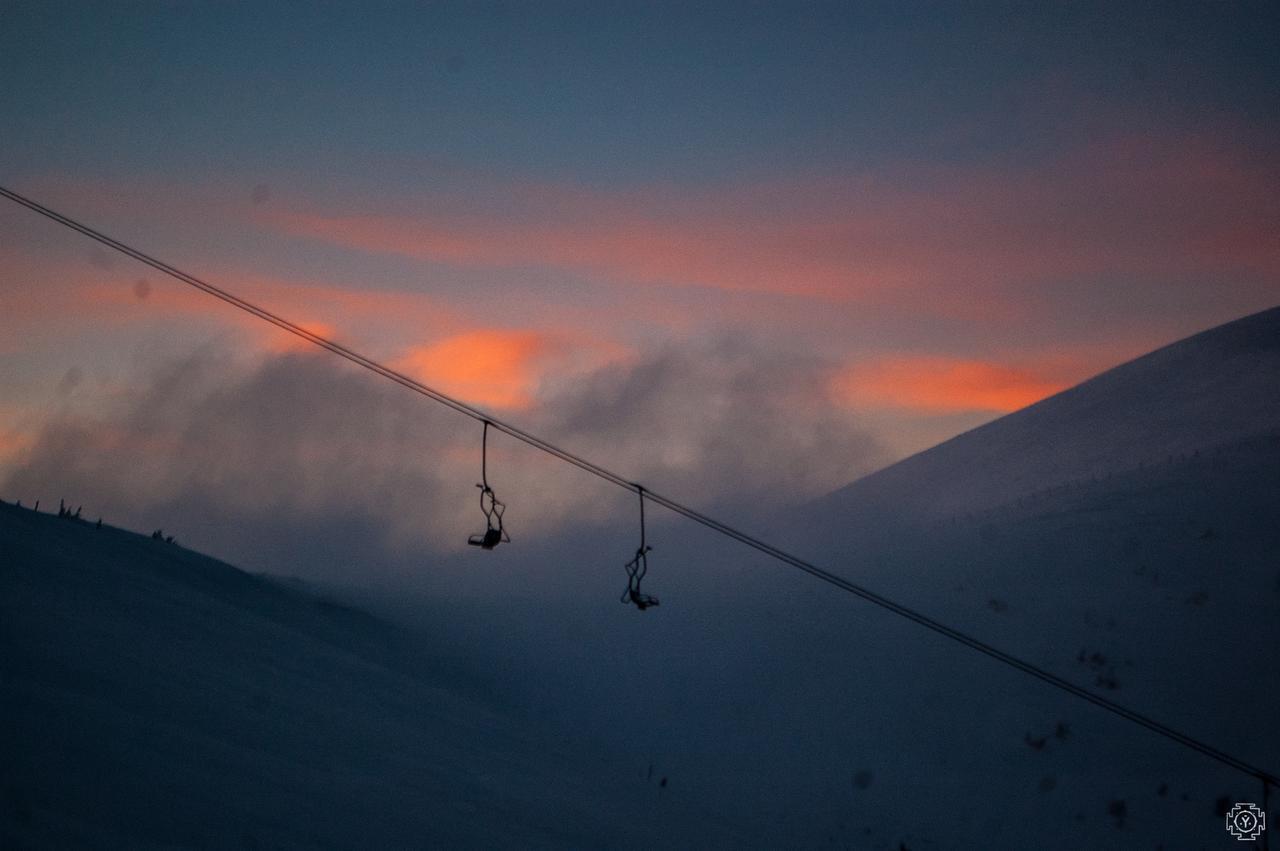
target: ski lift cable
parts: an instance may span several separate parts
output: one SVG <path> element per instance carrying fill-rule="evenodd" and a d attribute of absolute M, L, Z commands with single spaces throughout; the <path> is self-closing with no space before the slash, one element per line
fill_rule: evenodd
<path fill-rule="evenodd" d="M 1280 777 L 1067 680 L 908 607 L 665 496 L 641 486 L 612 471 L 426 385 L 414 379 L 203 280 L 189 274 L 0 185 L 0 195 L 146 265 L 411 390 L 613 484 L 648 499 L 669 510 L 781 562 L 1072 695 L 1271 786 L 1280 787 Z"/>

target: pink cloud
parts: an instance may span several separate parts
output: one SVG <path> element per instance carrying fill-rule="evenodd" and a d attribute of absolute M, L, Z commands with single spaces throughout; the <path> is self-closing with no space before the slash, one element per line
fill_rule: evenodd
<path fill-rule="evenodd" d="M 623 346 L 593 339 L 582 334 L 499 328 L 476 328 L 461 333 L 442 337 L 408 348 L 393 363 L 394 367 L 449 395 L 479 406 L 519 410 L 531 408 L 543 383 L 552 378 L 570 379 L 596 370 L 607 364 L 633 360 L 635 353 Z"/>
<path fill-rule="evenodd" d="M 15 430 L 0 430 L 0 461 L 14 454 L 31 446 L 33 438 L 27 433 Z"/>
<path fill-rule="evenodd" d="M 0 327 L 15 335 L 49 322 L 90 324 L 99 329 L 163 320 L 187 321 L 198 318 L 242 329 L 267 350 L 278 351 L 309 345 L 283 331 L 187 285 L 126 260 L 109 269 L 95 269 L 81 260 L 63 257 L 35 257 L 18 248 L 0 248 Z M 348 343 L 368 339 L 405 342 L 459 330 L 471 324 L 465 313 L 430 295 L 406 291 L 355 288 L 332 282 L 247 275 L 231 267 L 201 270 L 202 276 L 227 290 L 322 335 Z"/>
<path fill-rule="evenodd" d="M 483 329 L 445 338 L 410 349 L 395 364 L 397 368 L 446 393 L 476 404 L 501 408 L 523 409 L 532 405 L 534 385 L 537 379 L 536 361 L 547 354 L 553 344 L 548 337 L 534 332 Z"/>
<path fill-rule="evenodd" d="M 278 231 L 366 251 L 476 268 L 542 267 L 603 279 L 616 285 L 671 284 L 791 295 L 879 308 L 927 311 L 938 315 L 1016 317 L 1035 303 L 1034 291 L 1064 279 L 1099 278 L 1165 283 L 1230 274 L 1259 277 L 1273 286 L 1280 282 L 1280 181 L 1275 164 L 1239 148 L 1199 138 L 1154 137 L 1111 139 L 1034 168 L 901 170 L 894 178 L 875 180 L 848 176 L 685 191 L 675 187 L 614 193 L 522 184 L 508 188 L 508 203 L 498 206 L 455 193 L 421 200 L 416 211 L 395 214 L 297 209 L 263 216 Z M 478 195 L 503 195 L 492 186 Z"/>
<path fill-rule="evenodd" d="M 260 242 L 261 228 L 357 250 L 478 270 L 500 270 L 493 288 L 523 288 L 522 313 L 478 316 L 472 305 L 455 296 L 353 286 L 349 282 L 245 274 L 243 259 L 200 261 L 191 271 L 378 358 L 395 358 L 484 405 L 524 407 L 544 383 L 601 360 L 601 340 L 638 340 L 660 326 L 672 338 L 747 327 L 811 342 L 825 358 L 863 351 L 883 369 L 846 378 L 843 394 L 921 410 L 971 404 L 1002 411 L 1195 328 L 1280 299 L 1280 166 L 1240 133 L 1105 138 L 1045 164 L 987 169 L 905 165 L 879 176 L 833 175 L 692 188 L 667 185 L 612 191 L 515 181 L 454 180 L 448 190 L 428 197 L 308 203 L 282 192 L 258 208 L 231 187 L 205 186 L 185 195 L 159 186 L 118 194 L 113 186 L 54 184 L 53 202 L 83 201 L 86 220 L 119 215 L 126 224 L 154 216 L 179 233 L 206 214 Z M 268 351 L 295 344 L 282 332 L 123 260 L 109 268 L 86 261 L 89 250 L 69 241 L 61 254 L 0 247 L 0 329 L 20 347 L 81 327 L 112 329 L 169 317 L 228 324 Z M 461 374 L 459 353 L 496 333 L 492 357 L 502 360 L 500 387 Z M 585 300 L 539 290 L 548 270 L 599 290 Z M 914 351 L 915 373 L 881 355 L 888 348 Z M 1114 322 L 1099 331 L 1092 322 L 1109 305 L 1116 305 Z M 950 371 L 929 356 L 968 366 Z M 939 370 L 952 384 L 928 385 Z M 885 375 L 902 385 L 891 394 Z M 150 281 L 142 297 L 136 281 Z"/>
<path fill-rule="evenodd" d="M 906 356 L 850 365 L 834 374 L 831 384 L 832 395 L 839 401 L 853 407 L 893 408 L 933 414 L 972 411 L 1010 412 L 1029 405 L 1065 388 L 1065 383 L 1045 379 L 1029 370 L 990 362 L 944 357 Z"/>

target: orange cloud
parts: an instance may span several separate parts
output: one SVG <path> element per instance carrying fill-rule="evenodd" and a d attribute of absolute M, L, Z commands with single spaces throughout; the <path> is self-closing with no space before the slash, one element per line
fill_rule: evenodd
<path fill-rule="evenodd" d="M 905 357 L 849 366 L 832 378 L 831 390 L 835 398 L 848 405 L 904 409 L 927 413 L 951 413 L 967 411 L 986 411 L 1009 412 L 1027 406 L 1063 389 L 1067 385 L 1044 379 L 1024 370 L 983 361 L 932 357 Z"/>
<path fill-rule="evenodd" d="M 431 215 L 400 217 L 377 215 L 324 215 L 313 213 L 275 213 L 268 218 L 274 227 L 292 235 L 319 239 L 352 248 L 474 268 L 510 269 L 534 266 L 561 269 L 605 277 L 611 281 L 702 285 L 736 291 L 793 292 L 817 296 L 842 294 L 859 276 L 856 270 L 828 267 L 822 259 L 800 260 L 776 234 L 748 233 L 746 223 L 689 222 L 667 210 L 648 217 L 604 204 L 597 215 L 590 214 L 591 204 L 562 218 L 535 216 L 519 220 L 506 217 Z"/>
<path fill-rule="evenodd" d="M 415 321 L 430 319 L 432 327 L 455 317 L 456 313 L 425 294 L 403 291 L 361 289 L 323 281 L 295 280 L 246 275 L 234 270 L 206 272 L 208 279 L 234 294 L 287 317 L 312 312 L 330 314 L 336 317 L 362 318 L 411 315 Z M 232 308 L 186 285 L 158 274 L 144 275 L 136 279 L 98 279 L 82 284 L 81 297 L 94 304 L 118 307 L 151 307 L 178 312 L 224 313 L 233 317 Z M 327 319 L 317 321 L 331 328 L 335 325 Z"/>
<path fill-rule="evenodd" d="M 464 333 L 411 349 L 396 363 L 396 367 L 440 391 L 478 405 L 512 409 L 528 408 L 532 403 L 534 389 L 538 378 L 538 361 L 552 350 L 554 343 L 546 336 L 530 331 L 483 329 Z"/>
<path fill-rule="evenodd" d="M 1274 238 L 1280 195 L 1275 169 L 1250 151 L 1203 138 L 1167 134 L 1112 140 L 1070 152 L 1056 161 L 1018 168 L 905 170 L 876 179 L 852 176 L 682 190 L 678 187 L 610 194 L 558 186 L 485 187 L 473 197 L 453 195 L 421 199 L 414 211 L 395 214 L 303 210 L 263 212 L 262 221 L 282 232 L 356 249 L 475 268 L 553 268 L 625 285 L 660 283 L 808 297 L 899 311 L 982 318 L 1020 316 L 1041 308 L 1064 280 L 1142 281 L 1161 286 L 1227 273 L 1276 283 L 1280 272 L 1280 244 Z M 483 200 L 490 194 L 505 199 L 500 207 Z"/>
<path fill-rule="evenodd" d="M 24 449 L 30 446 L 32 442 L 30 435 L 17 431 L 0 431 L 0 459 Z"/>
<path fill-rule="evenodd" d="M 264 324 L 263 328 L 266 333 L 264 344 L 268 351 L 279 354 L 297 352 L 317 352 L 322 351 L 312 343 L 296 335 Z M 294 322 L 303 329 L 314 335 L 336 341 L 340 336 L 337 328 L 325 322 Z"/>
<path fill-rule="evenodd" d="M 37 258 L 0 246 L 0 329 L 8 339 L 19 339 L 22 331 L 51 323 L 79 323 L 100 328 L 179 319 L 185 322 L 198 319 L 242 329 L 264 350 L 275 353 L 312 348 L 308 343 L 193 288 L 155 272 L 128 264 L 111 271 L 89 269 L 84 263 L 66 259 Z M 431 295 L 409 291 L 346 287 L 338 283 L 251 276 L 228 268 L 202 271 L 208 280 L 317 334 L 354 345 L 369 340 L 381 343 L 380 357 L 427 333 L 448 333 L 470 325 L 464 314 Z"/>
<path fill-rule="evenodd" d="M 632 356 L 628 347 L 575 330 L 538 331 L 477 328 L 469 312 L 419 292 L 347 287 L 335 283 L 248 276 L 228 267 L 201 271 L 205 278 L 319 335 L 350 346 L 376 359 L 393 362 L 433 386 L 477 404 L 502 408 L 527 408 L 542 381 L 564 382 L 604 364 Z M 29 273 L 36 286 L 0 286 L 0 333 L 0 340 L 21 340 L 22 329 L 46 328 L 50 323 L 72 323 L 61 334 L 83 326 L 129 333 L 149 323 L 170 323 L 182 328 L 228 326 L 248 336 L 253 350 L 271 353 L 321 351 L 303 340 L 176 281 L 127 264 L 117 269 L 91 269 L 81 258 L 38 260 L 17 249 L 0 246 L 0 258 L 16 261 L 0 271 L 0 282 L 10 275 L 20 281 Z M 599 320 L 598 314 L 590 310 L 580 319 Z M 434 342 L 419 346 L 424 337 Z"/>

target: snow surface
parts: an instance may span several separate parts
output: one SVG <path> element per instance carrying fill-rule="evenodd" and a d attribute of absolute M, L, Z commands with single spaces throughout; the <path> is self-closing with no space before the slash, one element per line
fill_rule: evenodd
<path fill-rule="evenodd" d="M 862 479 L 820 501 L 821 510 L 839 515 L 870 511 L 944 515 L 982 510 L 1054 487 L 1207 450 L 1275 429 L 1280 423 L 1280 310 L 1280 306 L 1195 335 L 1112 369 L 1077 386 L 952 439 Z"/>
<path fill-rule="evenodd" d="M 610 776 L 565 754 L 497 701 L 486 684 L 444 659 L 428 656 L 413 635 L 357 610 L 141 535 L 0 503 L 0 847 L 557 847 L 593 845 L 633 817 L 621 804 L 680 811 L 641 778 Z M 692 835 L 713 825 L 719 837 L 734 831 L 703 816 L 684 818 Z"/>
<path fill-rule="evenodd" d="M 475 568 L 501 578 L 505 593 L 440 598 L 366 591 L 362 603 L 407 623 L 407 629 L 145 537 L 0 505 L 1 845 L 85 845 L 409 847 L 428 846 L 994 848 L 1229 848 L 1220 802 L 1259 801 L 1259 785 L 1225 767 L 804 576 L 680 523 L 653 520 L 650 585 L 663 605 L 642 615 L 617 604 L 622 570 L 600 575 L 601 532 L 589 529 L 508 550 Z M 768 537 L 840 573 L 1265 768 L 1280 771 L 1280 499 L 1279 310 L 1271 310 L 1175 344 L 899 464 L 779 519 Z"/>

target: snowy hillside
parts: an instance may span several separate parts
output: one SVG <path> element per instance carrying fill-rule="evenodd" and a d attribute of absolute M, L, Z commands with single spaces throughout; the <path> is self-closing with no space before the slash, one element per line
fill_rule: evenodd
<path fill-rule="evenodd" d="M 815 561 L 1071 680 L 1271 771 L 1280 770 L 1280 734 L 1275 725 L 1280 675 L 1280 309 L 1272 309 L 1183 340 L 881 471 L 808 506 L 777 525 L 776 534 Z M 1260 800 L 1258 783 L 1219 774 L 1211 762 L 1173 745 L 1153 744 L 1149 733 L 1110 722 L 1064 695 L 1053 698 L 1078 731 L 1081 722 L 1108 726 L 1109 733 L 1086 746 L 1077 738 L 1056 742 L 1049 723 L 1025 737 L 1028 752 L 1058 748 L 1101 789 L 1121 777 L 1146 774 L 1157 757 L 1170 759 L 1168 774 L 1138 794 L 1116 795 L 1127 807 L 1111 841 L 1118 847 L 1157 836 L 1169 847 L 1198 847 L 1215 833 L 1191 791 L 1181 811 L 1169 808 L 1174 776 L 1191 786 L 1213 776 L 1245 800 Z M 845 618 L 866 615 L 865 609 L 841 613 L 817 598 L 800 604 L 814 629 L 848 635 Z M 1023 816 L 1052 824 L 1076 803 L 1048 794 Z M 1000 744 L 988 731 L 972 739 L 971 758 Z M 956 695 L 947 675 L 933 671 L 929 688 Z M 936 724 L 959 731 L 970 726 L 940 711 Z M 884 681 L 876 687 L 903 691 L 901 682 Z M 1000 674 L 987 669 L 980 680 L 999 682 Z M 1106 837 L 1070 840 L 1094 847 Z M 840 654 L 816 651 L 834 666 Z M 910 651 L 898 657 L 909 668 Z"/>
<path fill-rule="evenodd" d="M 642 614 L 617 603 L 626 544 L 614 530 L 572 528 L 558 539 L 515 543 L 498 558 L 464 561 L 478 581 L 470 591 L 361 588 L 363 603 L 409 623 L 411 631 L 148 538 L 0 504 L 0 692 L 3 702 L 0 827 L 5 846 L 85 844 L 424 846 L 987 848 L 1232 848 L 1220 815 L 1225 802 L 1261 800 L 1251 779 L 802 575 L 658 512 L 652 520 L 649 586 L 663 605 Z M 1280 404 L 1280 311 L 1271 310 L 1178 343 L 885 470 L 779 520 L 769 537 L 835 571 L 1273 772 L 1280 768 L 1280 681 Z M 464 575 L 452 565 L 431 565 L 443 576 Z"/>
<path fill-rule="evenodd" d="M 1273 772 L 1280 768 L 1280 734 L 1274 722 L 1280 691 L 1280 411 L 1280 310 L 1271 310 L 1175 344 L 1031 408 L 958 438 L 781 518 L 766 536 L 813 561 Z M 649 580 L 665 606 L 655 618 L 625 620 L 560 597 L 547 602 L 565 627 L 527 626 L 543 655 L 569 665 L 527 659 L 550 680 L 582 684 L 581 670 L 612 674 L 621 647 L 631 676 L 587 706 L 566 708 L 548 694 L 541 705 L 585 728 L 625 711 L 644 720 L 629 730 L 690 785 L 747 813 L 767 813 L 758 837 L 779 843 L 885 848 L 1217 848 L 1226 836 L 1218 811 L 1223 800 L 1261 801 L 1258 782 L 788 569 L 676 522 L 650 535 L 658 543 Z M 593 564 L 599 557 L 585 545 L 566 551 L 565 564 Z M 518 612 L 498 616 L 520 624 Z"/>
<path fill-rule="evenodd" d="M 1251 666 L 1280 658 L 1280 307 L 1206 331 L 1109 371 L 1081 385 L 873 474 L 807 507 L 797 524 L 808 530 L 808 540 L 794 540 L 802 550 L 821 540 L 820 560 L 907 601 L 919 601 L 961 623 L 973 623 L 1001 646 L 1034 649 L 1068 673 L 1079 650 L 1104 641 L 1145 661 L 1151 706 L 1167 705 L 1164 715 L 1176 718 L 1198 704 L 1182 695 L 1216 701 L 1217 736 L 1267 751 L 1271 764 L 1280 763 L 1280 739 L 1264 731 L 1279 684 L 1244 673 Z M 1081 670 L 1088 680 L 1107 681 L 1108 675 Z"/>
<path fill-rule="evenodd" d="M 618 804 L 657 797 L 656 783 L 583 777 L 579 754 L 570 762 L 539 730 L 519 721 L 458 665 L 430 656 L 421 639 L 373 617 L 145 536 L 0 503 L 0 847 L 417 847 L 582 846 L 605 834 L 611 821 L 625 819 Z"/>
<path fill-rule="evenodd" d="M 1278 307 L 1200 333 L 1115 368 L 1077 386 L 929 449 L 847 486 L 822 501 L 820 510 L 844 515 L 861 511 L 945 515 L 978 511 L 1057 486 L 1209 450 L 1280 428 L 1280 311 Z"/>

